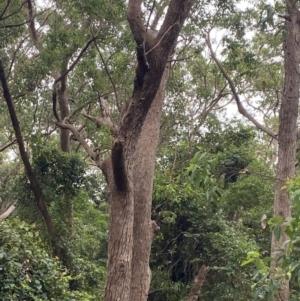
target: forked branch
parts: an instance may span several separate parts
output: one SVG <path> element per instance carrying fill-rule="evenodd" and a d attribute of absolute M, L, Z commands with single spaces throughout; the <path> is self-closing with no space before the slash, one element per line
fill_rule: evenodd
<path fill-rule="evenodd" d="M 94 160 L 98 167 L 100 168 L 101 163 L 101 159 L 99 158 L 98 154 L 94 152 L 87 142 L 81 135 L 79 131 L 71 124 L 66 120 L 62 121 L 58 121 L 54 123 L 59 127 L 63 129 L 67 129 L 71 131 L 77 141 L 80 143 L 92 160 Z"/>
<path fill-rule="evenodd" d="M 73 62 L 67 70 L 62 73 L 59 77 L 55 79 L 52 90 L 52 97 L 53 109 L 53 113 L 57 121 L 60 122 L 61 120 L 57 112 L 57 94 L 56 87 L 57 83 L 58 83 L 64 79 L 65 79 L 69 72 L 71 72 L 75 67 L 82 57 L 89 47 L 92 42 L 94 42 L 97 37 L 98 36 L 95 36 L 91 39 L 90 39 L 82 49 L 75 60 Z"/>

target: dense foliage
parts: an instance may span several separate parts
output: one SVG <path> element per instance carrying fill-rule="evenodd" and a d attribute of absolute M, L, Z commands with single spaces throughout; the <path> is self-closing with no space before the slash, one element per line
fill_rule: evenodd
<path fill-rule="evenodd" d="M 280 279 L 269 278 L 271 231 L 278 238 L 284 230 L 290 239 L 287 251 L 278 259 L 282 275 L 291 282 L 291 300 L 298 300 L 300 293 L 299 283 L 300 267 L 299 262 L 300 178 L 289 181 L 286 187 L 293 201 L 294 216 L 286 220 L 272 216 L 278 143 L 276 139 L 258 128 L 237 112 L 235 96 L 228 80 L 230 79 L 247 112 L 272 132 L 278 130 L 278 115 L 283 89 L 283 75 L 282 42 L 284 35 L 281 18 L 275 16 L 283 13 L 283 4 L 277 1 L 274 8 L 260 1 L 242 5 L 237 1 L 196 1 L 193 11 L 181 34 L 174 55 L 170 58 L 171 70 L 164 104 L 154 183 L 152 217 L 160 227 L 160 232 L 154 237 L 150 262 L 152 278 L 148 301 L 177 301 L 186 299 L 196 275 L 202 264 L 211 267 L 199 295 L 202 301 L 272 300 L 279 287 Z M 24 1 L 11 0 L 0 2 L 0 55 L 20 123 L 27 154 L 57 233 L 56 244 L 61 252 L 59 258 L 54 256 L 45 220 L 36 204 L 35 198 L 18 150 L 13 127 L 3 100 L 0 105 L 0 215 L 13 204 L 17 207 L 9 217 L 0 221 L 0 299 L 5 301 L 14 300 L 103 300 L 106 273 L 109 220 L 108 188 L 103 175 L 74 135 L 70 135 L 70 152 L 63 151 L 60 146 L 60 130 L 53 116 L 52 87 L 58 77 L 67 74 L 68 124 L 74 125 L 99 158 L 108 158 L 115 136 L 108 124 L 101 124 L 99 120 L 109 117 L 112 124 L 118 123 L 124 104 L 132 92 L 136 62 L 134 42 L 126 22 L 126 1 L 94 1 L 78 0 L 37 2 L 32 10 Z M 166 13 L 167 1 L 144 1 L 143 17 L 154 23 L 153 10 L 160 16 Z M 264 214 L 269 222 L 264 226 L 261 221 Z M 220 59 L 220 67 L 214 58 L 215 52 Z M 58 91 L 63 91 L 63 84 L 59 84 Z"/>

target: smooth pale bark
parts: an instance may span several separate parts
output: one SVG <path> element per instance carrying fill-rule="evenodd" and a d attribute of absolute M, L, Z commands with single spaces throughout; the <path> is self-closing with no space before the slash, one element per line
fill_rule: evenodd
<path fill-rule="evenodd" d="M 134 171 L 134 217 L 133 240 L 133 257 L 130 300 L 135 300 L 146 301 L 148 297 L 148 293 L 151 280 L 151 273 L 149 265 L 150 254 L 152 241 L 154 236 L 159 229 L 155 222 L 151 220 L 153 182 L 156 159 L 156 152 L 159 140 L 160 124 L 164 96 L 169 76 L 170 66 L 168 63 L 165 71 L 158 91 L 146 117 L 138 142 L 136 149 Z"/>
<path fill-rule="evenodd" d="M 282 102 L 279 115 L 278 151 L 278 159 L 276 175 L 276 184 L 274 202 L 274 216 L 281 216 L 285 219 L 291 216 L 291 203 L 288 197 L 286 190 L 281 188 L 285 184 L 287 179 L 293 178 L 295 174 L 296 148 L 297 138 L 297 124 L 299 97 L 299 86 L 300 82 L 299 75 L 299 57 L 300 49 L 299 45 L 300 39 L 300 14 L 293 1 L 287 1 L 287 15 L 291 18 L 285 22 L 286 30 L 284 44 L 284 64 L 285 70 L 284 89 Z M 283 231 L 278 242 L 273 234 L 272 238 L 271 251 L 271 256 L 276 259 L 281 255 L 275 253 L 278 248 L 287 247 L 286 241 L 290 238 Z M 281 289 L 279 293 L 275 298 L 276 301 L 287 301 L 289 296 L 289 284 L 288 280 L 283 279 L 281 285 Z M 273 272 L 273 276 L 276 276 L 276 262 L 273 262 L 271 266 Z"/>
<path fill-rule="evenodd" d="M 15 209 L 16 207 L 13 203 L 5 212 L 0 215 L 0 221 L 6 219 Z"/>

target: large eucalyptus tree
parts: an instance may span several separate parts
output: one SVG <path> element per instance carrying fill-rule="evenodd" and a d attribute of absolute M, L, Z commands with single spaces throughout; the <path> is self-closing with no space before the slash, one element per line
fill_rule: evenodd
<path fill-rule="evenodd" d="M 60 143 L 62 151 L 70 152 L 70 138 L 78 142 L 102 171 L 106 178 L 109 188 L 110 226 L 105 301 L 112 300 L 147 300 L 151 276 L 149 265 L 149 259 L 152 240 L 159 228 L 151 218 L 152 189 L 156 152 L 158 141 L 163 98 L 169 74 L 169 60 L 175 49 L 177 39 L 192 6 L 192 0 L 171 0 L 169 5 L 153 6 L 146 20 L 144 16 L 144 2 L 140 0 L 129 0 L 127 7 L 127 18 L 133 39 L 136 45 L 136 64 L 132 95 L 125 101 L 118 123 L 114 122 L 114 117 L 104 98 L 100 94 L 101 117 L 97 118 L 85 112 L 83 116 L 95 122 L 97 126 L 109 127 L 114 139 L 110 157 L 100 157 L 101 141 L 97 141 L 97 147 L 93 148 L 82 133 L 82 129 L 74 124 L 72 119 L 85 105 L 80 106 L 71 113 L 68 92 L 68 79 L 73 69 L 77 66 L 89 47 L 94 43 L 107 72 L 109 68 L 104 62 L 101 50 L 95 42 L 101 35 L 101 29 L 107 25 L 107 35 L 114 31 L 113 16 L 117 12 L 108 5 L 108 13 L 100 19 L 94 10 L 86 11 L 93 6 L 79 2 L 74 3 L 70 1 L 69 5 L 74 5 L 73 10 L 68 10 L 67 4 L 62 1 L 54 1 L 54 7 L 45 8 L 51 13 L 40 12 L 40 19 L 33 1 L 30 0 L 16 4 L 16 10 L 11 10 L 20 22 L 10 27 L 20 27 L 21 33 L 16 34 L 15 41 L 20 43 L 12 57 L 26 44 L 29 49 L 24 57 L 27 64 L 38 64 L 39 59 L 47 61 L 41 76 L 35 79 L 29 77 L 24 88 L 25 102 L 28 98 L 28 92 L 39 91 L 42 81 L 44 88 L 53 79 L 52 106 L 55 125 L 61 129 Z M 21 155 L 38 206 L 47 225 L 55 255 L 60 255 L 56 231 L 44 201 L 44 197 L 31 166 L 26 152 L 13 97 L 17 93 L 10 93 L 16 86 L 14 80 L 10 80 L 9 64 L 5 62 L 0 65 L 0 75 L 5 99 L 8 105 Z M 8 8 L 12 8 L 15 3 L 8 1 L 0 15 L 5 16 Z M 87 42 L 69 36 L 73 31 L 80 35 L 82 29 L 81 37 Z M 87 19 L 78 19 L 80 6 Z M 1 55 L 2 61 L 8 49 L 4 44 Z M 50 31 L 41 26 L 48 22 Z M 39 97 L 34 97 L 38 109 Z M 112 83 L 116 98 L 117 87 Z M 119 99 L 115 99 L 117 106 L 120 110 Z M 38 31 L 36 27 L 37 21 L 40 26 Z M 8 29 L 11 24 L 4 24 Z M 14 65 L 13 57 L 10 66 Z M 17 64 L 13 71 L 17 72 Z"/>

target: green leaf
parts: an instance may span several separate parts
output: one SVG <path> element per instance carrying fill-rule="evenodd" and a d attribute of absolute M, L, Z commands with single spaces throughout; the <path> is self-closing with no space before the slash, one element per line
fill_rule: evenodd
<path fill-rule="evenodd" d="M 281 236 L 282 227 L 280 225 L 276 225 L 274 228 L 273 232 L 275 237 L 278 242 Z"/>

